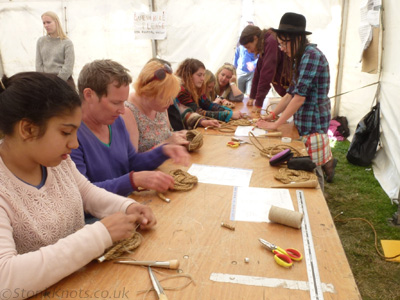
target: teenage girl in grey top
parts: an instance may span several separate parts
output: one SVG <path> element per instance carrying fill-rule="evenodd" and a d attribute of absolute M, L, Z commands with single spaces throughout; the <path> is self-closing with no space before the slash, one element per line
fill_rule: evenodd
<path fill-rule="evenodd" d="M 74 62 L 75 61 L 74 48 L 72 41 L 67 37 L 62 28 L 59 18 L 54 12 L 48 11 L 41 16 L 44 28 L 48 34 L 39 38 L 37 42 L 36 57 L 36 71 L 41 72 L 58 74 L 57 76 L 66 81 L 75 88 L 75 87 L 72 77 Z"/>

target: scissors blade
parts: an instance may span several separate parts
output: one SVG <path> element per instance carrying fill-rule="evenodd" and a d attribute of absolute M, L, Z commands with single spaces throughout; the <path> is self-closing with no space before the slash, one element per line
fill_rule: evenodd
<path fill-rule="evenodd" d="M 277 248 L 276 247 L 274 244 L 273 244 L 261 238 L 259 238 L 260 243 L 266 248 L 272 251 Z"/>
<path fill-rule="evenodd" d="M 166 297 L 163 289 L 157 278 L 155 276 L 151 269 L 150 265 L 148 268 L 148 269 L 151 281 L 154 288 L 157 294 L 159 299 L 166 299 Z"/>

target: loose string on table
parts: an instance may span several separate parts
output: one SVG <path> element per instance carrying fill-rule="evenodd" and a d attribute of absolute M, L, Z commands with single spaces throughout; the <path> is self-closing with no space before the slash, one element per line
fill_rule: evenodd
<path fill-rule="evenodd" d="M 184 289 L 192 283 L 196 286 L 196 284 L 193 278 L 190 274 L 176 274 L 178 275 L 174 275 L 168 276 L 162 279 L 157 279 L 160 283 L 167 280 L 178 278 L 187 278 L 188 280 L 187 282 L 180 286 L 174 287 L 164 287 L 163 285 L 163 290 L 176 291 Z M 137 295 L 144 293 L 143 298 L 144 299 L 145 299 L 148 293 L 155 290 L 152 286 L 149 289 L 137 291 Z M 152 267 L 152 271 L 159 274 L 166 275 L 166 274 Z"/>
<path fill-rule="evenodd" d="M 254 134 L 254 133 L 250 131 L 249 134 L 249 139 L 252 144 L 259 150 L 261 155 L 270 158 L 276 154 L 286 149 L 291 149 L 292 152 L 294 157 L 302 156 L 299 150 L 287 144 L 280 144 L 268 147 L 264 147 L 259 140 Z"/>
<path fill-rule="evenodd" d="M 380 251 L 378 247 L 378 242 L 377 233 L 372 223 L 366 219 L 364 218 L 351 218 L 337 219 L 339 216 L 343 214 L 343 212 L 341 212 L 333 218 L 336 222 L 341 222 L 354 221 L 358 221 L 356 220 L 362 221 L 366 223 L 370 226 L 373 231 L 374 235 L 374 243 L 375 249 L 379 256 L 384 259 L 394 259 L 398 257 L 400 257 L 400 253 L 396 255 L 391 257 L 387 257 L 383 254 Z"/>

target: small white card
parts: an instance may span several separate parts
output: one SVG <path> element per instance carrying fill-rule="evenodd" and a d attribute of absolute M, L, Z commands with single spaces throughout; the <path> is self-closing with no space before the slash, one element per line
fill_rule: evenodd
<path fill-rule="evenodd" d="M 234 135 L 237 136 L 244 137 L 244 136 L 248 137 L 250 131 L 256 136 L 264 135 L 269 131 L 267 131 L 263 129 L 257 128 L 253 126 L 237 126 L 236 130 Z"/>
<path fill-rule="evenodd" d="M 272 205 L 294 211 L 293 203 L 288 189 L 263 188 L 247 187 L 235 187 L 234 189 L 232 201 L 231 215 L 230 219 L 234 221 L 263 222 L 270 222 L 268 217 L 270 209 Z"/>
<path fill-rule="evenodd" d="M 249 169 L 233 168 L 227 167 L 213 166 L 196 164 L 192 164 L 188 171 L 188 173 L 197 177 L 199 182 L 203 183 L 223 185 L 232 186 L 249 186 L 253 170 Z"/>

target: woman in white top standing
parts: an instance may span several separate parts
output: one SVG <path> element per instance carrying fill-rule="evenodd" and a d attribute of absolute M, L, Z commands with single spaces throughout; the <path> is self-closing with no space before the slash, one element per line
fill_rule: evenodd
<path fill-rule="evenodd" d="M 72 76 L 75 58 L 73 43 L 64 32 L 58 17 L 54 12 L 48 11 L 41 16 L 44 28 L 47 34 L 44 36 L 39 38 L 37 42 L 36 57 L 36 71 L 55 74 L 66 82 L 75 89 L 75 85 Z"/>

